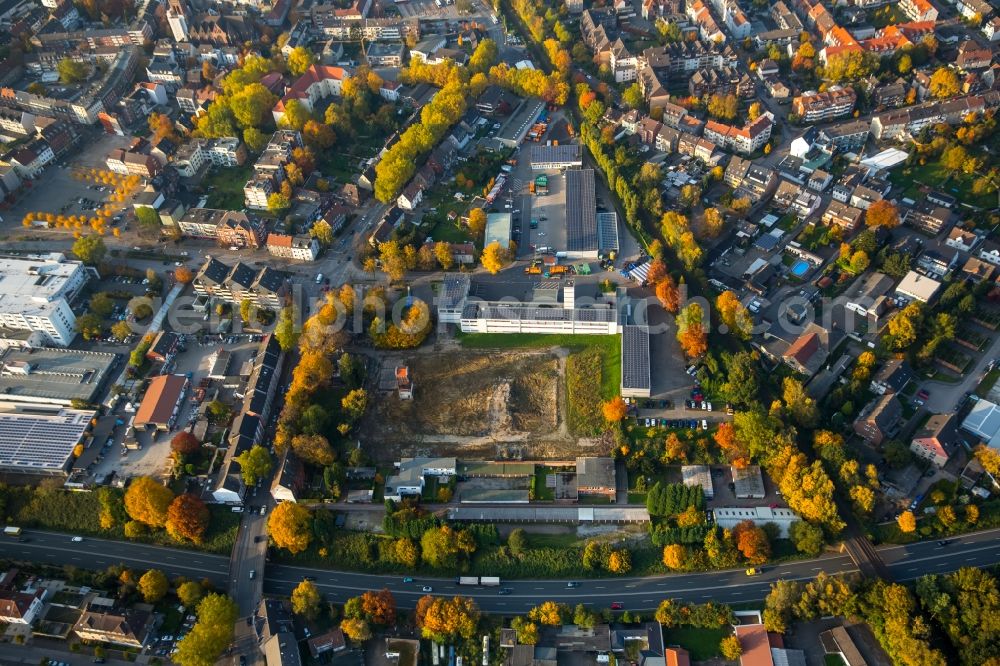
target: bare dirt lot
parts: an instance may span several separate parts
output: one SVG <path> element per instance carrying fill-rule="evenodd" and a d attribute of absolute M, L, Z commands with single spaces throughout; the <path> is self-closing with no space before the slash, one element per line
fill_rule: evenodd
<path fill-rule="evenodd" d="M 361 427 L 362 440 L 380 443 L 379 457 L 388 460 L 400 455 L 470 455 L 477 452 L 500 458 L 528 458 L 558 455 L 565 447 L 576 446 L 576 440 L 567 436 L 565 424 L 560 417 L 565 393 L 563 374 L 565 359 L 552 351 L 468 352 L 457 351 L 447 355 L 419 354 L 404 358 L 383 358 L 382 367 L 390 370 L 397 365 L 408 365 L 414 384 L 414 399 L 402 401 L 393 393 L 382 393 L 368 413 Z"/>

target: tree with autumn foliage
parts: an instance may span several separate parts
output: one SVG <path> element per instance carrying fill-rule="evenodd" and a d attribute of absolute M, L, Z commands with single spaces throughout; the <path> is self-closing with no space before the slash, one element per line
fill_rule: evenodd
<path fill-rule="evenodd" d="M 881 227 L 887 229 L 891 229 L 900 225 L 900 216 L 897 208 L 890 200 L 882 199 L 871 204 L 865 214 L 866 226 L 874 228 Z"/>
<path fill-rule="evenodd" d="M 686 567 L 687 551 L 683 545 L 677 544 L 671 544 L 664 547 L 662 557 L 664 565 L 673 570 L 682 570 Z"/>
<path fill-rule="evenodd" d="M 155 603 L 164 597 L 169 588 L 169 583 L 165 574 L 161 571 L 155 569 L 151 569 L 144 574 L 139 580 L 137 584 L 137 588 L 146 603 Z"/>
<path fill-rule="evenodd" d="M 361 595 L 360 600 L 361 611 L 368 622 L 383 626 L 393 626 L 396 621 L 396 603 L 393 595 L 386 587 L 379 591 L 367 591 Z"/>
<path fill-rule="evenodd" d="M 186 266 L 179 266 L 174 272 L 174 277 L 175 281 L 181 284 L 188 284 L 193 280 L 194 274 L 191 269 Z"/>
<path fill-rule="evenodd" d="M 418 600 L 415 612 L 416 625 L 421 631 L 421 635 L 426 639 L 442 643 L 447 643 L 461 638 L 468 640 L 475 636 L 480 617 L 480 612 L 477 605 L 472 599 L 456 596 L 451 599 L 426 595 Z"/>
<path fill-rule="evenodd" d="M 628 407 L 623 398 L 619 396 L 602 403 L 602 412 L 605 420 L 611 423 L 616 423 L 621 421 L 626 417 Z"/>
<path fill-rule="evenodd" d="M 915 517 L 912 511 L 907 510 L 899 514 L 897 521 L 898 526 L 901 532 L 906 533 L 912 533 L 916 531 L 917 526 Z"/>
<path fill-rule="evenodd" d="M 172 438 L 170 444 L 172 451 L 178 454 L 186 456 L 195 454 L 201 449 L 201 443 L 192 433 L 185 431 L 181 431 Z"/>
<path fill-rule="evenodd" d="M 428 530 L 421 536 L 421 548 L 424 562 L 433 567 L 451 569 L 455 568 L 461 559 L 470 556 L 475 550 L 476 546 L 475 541 L 471 534 L 464 530 L 456 530 L 448 525 L 443 525 Z"/>
<path fill-rule="evenodd" d="M 272 512 L 268 520 L 268 527 L 271 538 L 279 548 L 284 548 L 292 554 L 296 554 L 305 550 L 313 538 L 312 527 L 312 519 L 310 511 L 302 505 L 292 502 L 283 502 L 278 504 Z"/>
<path fill-rule="evenodd" d="M 357 643 L 362 643 L 370 639 L 372 635 L 370 626 L 365 620 L 357 618 L 345 618 L 341 621 L 340 628 L 348 639 Z"/>
<path fill-rule="evenodd" d="M 546 601 L 531 609 L 527 614 L 529 619 L 541 625 L 554 626 L 560 626 L 569 618 L 570 610 L 568 605 L 552 601 Z"/>
<path fill-rule="evenodd" d="M 750 465 L 750 456 L 737 437 L 735 429 L 732 423 L 724 422 L 719 424 L 713 436 L 716 443 L 717 443 L 731 465 L 737 468 L 744 468 Z"/>
<path fill-rule="evenodd" d="M 716 299 L 716 306 L 721 320 L 733 334 L 743 339 L 749 339 L 753 325 L 753 321 L 749 312 L 733 291 L 725 290 Z"/>
<path fill-rule="evenodd" d="M 667 268 L 662 259 L 656 258 L 650 263 L 646 278 L 647 283 L 655 285 L 667 276 Z"/>
<path fill-rule="evenodd" d="M 141 476 L 132 480 L 125 494 L 124 502 L 126 511 L 132 519 L 149 526 L 159 528 L 165 526 L 168 515 L 168 510 L 174 498 L 174 493 L 169 489 L 151 477 Z"/>
<path fill-rule="evenodd" d="M 737 548 L 750 564 L 762 564 L 769 559 L 771 551 L 770 543 L 766 532 L 748 519 L 739 523 L 733 528 L 732 533 Z"/>
<path fill-rule="evenodd" d="M 655 294 L 662 307 L 670 313 L 675 314 L 679 313 L 681 295 L 674 280 L 667 274 L 662 279 L 657 282 L 655 288 Z"/>
<path fill-rule="evenodd" d="M 177 496 L 170 504 L 167 512 L 166 531 L 176 540 L 187 540 L 197 543 L 202 543 L 210 523 L 211 516 L 207 505 L 200 499 L 192 494 L 187 493 Z"/>
<path fill-rule="evenodd" d="M 707 350 L 707 334 L 704 323 L 704 314 L 700 305 L 696 303 L 691 303 L 678 314 L 676 319 L 677 327 L 677 338 L 683 352 L 690 358 L 696 358 L 702 356 Z"/>
<path fill-rule="evenodd" d="M 316 586 L 312 581 L 306 580 L 302 580 L 291 593 L 290 601 L 293 613 L 304 617 L 308 619 L 313 619 L 319 614 L 322 598 Z"/>

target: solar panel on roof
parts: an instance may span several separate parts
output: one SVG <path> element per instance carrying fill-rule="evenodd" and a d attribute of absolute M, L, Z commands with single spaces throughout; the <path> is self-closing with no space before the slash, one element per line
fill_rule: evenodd
<path fill-rule="evenodd" d="M 594 170 L 590 169 L 574 169 L 566 172 L 566 199 L 567 245 L 568 251 L 596 251 L 598 248 Z"/>
<path fill-rule="evenodd" d="M 622 388 L 629 388 L 646 389 L 650 388 L 650 361 L 648 328 L 641 326 L 624 326 L 622 334 Z"/>

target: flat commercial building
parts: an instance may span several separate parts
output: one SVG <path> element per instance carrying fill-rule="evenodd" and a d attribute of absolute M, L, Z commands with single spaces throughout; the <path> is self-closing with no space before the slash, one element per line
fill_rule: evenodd
<path fill-rule="evenodd" d="M 788 538 L 788 530 L 792 523 L 801 520 L 794 512 L 786 508 L 773 508 L 762 506 L 760 507 L 731 507 L 715 508 L 713 512 L 716 524 L 725 529 L 731 529 L 743 521 L 748 520 L 759 526 L 768 523 L 773 523 L 778 526 L 782 538 Z"/>
<path fill-rule="evenodd" d="M 488 213 L 484 237 L 484 247 L 488 246 L 495 242 L 499 243 L 501 247 L 506 249 L 510 246 L 512 227 L 512 215 L 509 213 Z"/>
<path fill-rule="evenodd" d="M 706 499 L 714 499 L 714 489 L 711 476 L 710 468 L 706 465 L 687 465 L 681 467 L 682 481 L 684 485 L 689 487 L 700 486 L 703 490 L 704 495 Z"/>
<path fill-rule="evenodd" d="M 563 285 L 564 298 L 562 304 L 548 301 L 514 303 L 505 301 L 467 301 L 463 309 L 460 324 L 463 333 L 510 333 L 587 334 L 613 335 L 618 333 L 617 312 L 609 306 L 602 304 L 579 308 L 575 306 L 575 284 L 570 280 Z"/>
<path fill-rule="evenodd" d="M 621 396 L 626 397 L 637 397 L 648 398 L 651 394 L 650 357 L 649 330 L 647 326 L 625 325 L 622 329 L 622 335 Z"/>
<path fill-rule="evenodd" d="M 598 232 L 598 238 L 599 254 L 602 256 L 607 256 L 612 252 L 617 253 L 619 250 L 619 242 L 617 213 L 613 212 L 597 212 L 596 216 Z"/>
<path fill-rule="evenodd" d="M 564 169 L 572 167 L 582 167 L 582 150 L 580 144 L 564 144 L 562 145 L 532 145 L 531 150 L 531 168 L 535 170 L 549 170 Z"/>
<path fill-rule="evenodd" d="M 471 284 L 470 277 L 466 274 L 450 274 L 445 276 L 438 298 L 438 322 L 459 324 L 462 318 L 462 314 Z"/>
<path fill-rule="evenodd" d="M 580 524 L 595 523 L 648 523 L 650 519 L 648 511 L 644 508 L 612 507 L 560 507 L 556 506 L 542 507 L 489 507 L 479 508 L 465 506 L 448 509 L 448 517 L 450 521 L 502 523 L 555 523 L 553 522 Z"/>
<path fill-rule="evenodd" d="M 926 303 L 932 300 L 941 286 L 941 282 L 911 270 L 904 277 L 896 288 L 896 293 L 910 299 Z"/>
<path fill-rule="evenodd" d="M 90 410 L 59 409 L 54 407 L 29 409 L 24 405 L 0 402 L 0 470 L 27 474 L 56 475 L 65 475 L 71 466 L 75 447 L 84 441 L 96 412 Z"/>
<path fill-rule="evenodd" d="M 62 254 L 52 253 L 30 257 L 0 257 L 0 328 L 28 331 L 37 334 L 37 340 L 28 341 L 37 344 L 64 347 L 70 345 L 76 334 L 75 327 L 76 317 L 69 305 L 94 273 L 80 262 L 67 260 Z"/>
<path fill-rule="evenodd" d="M 751 465 L 746 467 L 740 468 L 733 466 L 732 471 L 735 489 L 735 496 L 740 499 L 763 499 L 765 496 L 765 491 L 762 473 L 760 466 L 755 465 Z"/>
<path fill-rule="evenodd" d="M 98 402 L 98 394 L 109 375 L 116 358 L 115 354 L 98 352 L 49 348 L 10 348 L 0 354 L 0 393 L 5 401 L 54 404 L 67 406 L 75 400 L 91 403 Z"/>
<path fill-rule="evenodd" d="M 590 169 L 575 169 L 566 172 L 566 222 L 567 228 L 566 247 L 567 257 L 571 259 L 597 259 L 599 249 L 596 211 L 596 203 L 594 171 Z"/>

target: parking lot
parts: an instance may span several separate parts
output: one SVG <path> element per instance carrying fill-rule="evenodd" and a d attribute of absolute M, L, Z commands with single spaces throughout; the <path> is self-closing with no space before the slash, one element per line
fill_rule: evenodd
<path fill-rule="evenodd" d="M 166 474 L 170 472 L 170 442 L 174 435 L 192 425 L 197 414 L 200 403 L 194 400 L 194 389 L 209 372 L 212 355 L 221 348 L 233 353 L 229 372 L 236 375 L 244 362 L 252 358 L 258 344 L 248 335 L 240 335 L 231 343 L 227 337 L 221 343 L 216 335 L 203 342 L 192 339 L 187 342 L 186 349 L 175 356 L 169 370 L 171 374 L 191 375 L 191 387 L 184 399 L 173 430 L 166 432 L 156 431 L 136 433 L 136 440 L 141 448 L 129 450 L 122 447 L 127 431 L 123 424 L 113 429 L 111 444 L 100 451 L 94 464 L 87 471 L 94 477 L 99 479 L 114 474 L 119 478 L 126 479 L 133 476 Z M 133 402 L 131 411 L 126 404 L 120 404 L 113 413 L 104 418 L 114 422 L 121 421 L 127 423 L 138 405 Z M 218 398 L 235 409 L 235 399 L 230 391 L 222 390 Z M 101 446 L 104 440 L 98 439 L 94 446 Z"/>
<path fill-rule="evenodd" d="M 33 184 L 33 188 L 3 214 L 5 230 L 9 232 L 25 232 L 20 222 L 28 212 L 38 212 L 70 215 L 83 214 L 92 217 L 95 206 L 86 207 L 79 205 L 79 199 L 91 199 L 96 204 L 105 203 L 110 191 L 101 192 L 95 189 L 98 185 L 80 180 L 73 176 L 74 169 L 106 169 L 105 159 L 112 149 L 127 147 L 128 138 L 102 134 L 96 141 L 82 147 L 71 159 L 52 163 Z M 35 227 L 36 232 L 46 234 L 70 234 L 73 230 L 51 230 Z M 111 204 L 116 212 L 122 208 L 122 204 Z"/>

